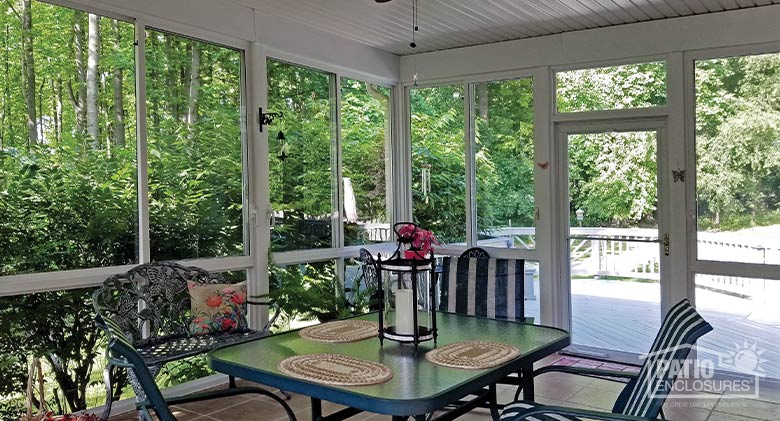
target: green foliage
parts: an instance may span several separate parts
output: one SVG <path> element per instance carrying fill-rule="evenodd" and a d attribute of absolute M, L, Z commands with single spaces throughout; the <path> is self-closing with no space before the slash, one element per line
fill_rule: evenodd
<path fill-rule="evenodd" d="M 771 54 L 723 59 L 704 60 L 696 62 L 697 106 L 697 194 L 700 227 L 704 229 L 736 230 L 752 226 L 776 223 L 774 216 L 780 209 L 780 124 L 780 102 L 777 98 L 780 91 L 780 54 Z"/>
<path fill-rule="evenodd" d="M 331 261 L 281 267 L 273 265 L 269 267 L 269 274 L 271 286 L 270 295 L 272 301 L 278 304 L 282 313 L 280 317 L 282 328 L 289 328 L 290 321 L 299 320 L 318 320 L 323 321 L 351 315 L 352 311 L 348 304 L 340 278 L 335 273 L 335 264 Z"/>
<path fill-rule="evenodd" d="M 648 107 L 666 105 L 666 66 L 665 62 L 644 63 L 567 71 L 557 73 L 557 108 L 560 112 L 589 111 Z"/>
<path fill-rule="evenodd" d="M 3 99 L 0 111 L 0 276 L 131 264 L 137 262 L 138 215 L 134 25 L 100 17 L 98 54 L 87 57 L 87 14 L 33 0 L 31 32 L 36 82 L 34 98 L 26 98 L 21 61 L 23 31 L 19 15 L 9 5 L 0 16 L 0 56 L 5 68 L 0 78 L 0 94 Z M 243 160 L 241 102 L 241 52 L 164 33 L 148 31 L 146 57 L 148 113 L 147 118 L 151 256 L 156 260 L 243 255 Z M 79 411 L 96 402 L 87 400 L 87 389 L 94 381 L 91 371 L 103 345 L 95 328 L 89 290 L 49 292 L 0 300 L 0 323 L 9 328 L 0 332 L 0 346 L 4 355 L 0 362 L 0 396 L 20 395 L 25 388 L 28 355 L 44 357 L 52 370 L 53 379 L 64 398 L 59 412 Z M 88 58 L 98 62 L 95 100 L 97 137 L 88 134 L 84 112 L 87 106 L 85 69 Z M 37 140 L 29 134 L 27 99 L 33 99 Z"/>
<path fill-rule="evenodd" d="M 415 222 L 426 229 L 433 231 L 440 241 L 447 243 L 465 241 L 465 194 L 466 190 L 465 167 L 463 86 L 440 86 L 442 87 L 413 89 L 410 93 L 412 142 L 412 177 L 413 211 Z M 424 182 L 429 176 L 430 184 Z"/>

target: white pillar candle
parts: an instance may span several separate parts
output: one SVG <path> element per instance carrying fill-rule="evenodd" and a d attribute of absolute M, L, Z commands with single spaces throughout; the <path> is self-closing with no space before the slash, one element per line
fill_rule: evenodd
<path fill-rule="evenodd" d="M 400 334 L 409 335 L 413 334 L 415 330 L 414 325 L 413 315 L 415 311 L 414 307 L 412 289 L 400 289 L 395 292 L 396 316 L 396 333 Z"/>

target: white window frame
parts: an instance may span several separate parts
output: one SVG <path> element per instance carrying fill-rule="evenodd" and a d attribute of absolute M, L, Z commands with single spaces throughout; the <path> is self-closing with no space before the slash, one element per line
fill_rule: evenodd
<path fill-rule="evenodd" d="M 390 141 L 389 148 L 391 152 L 384 169 L 395 176 L 397 168 L 394 163 L 398 162 L 396 145 L 397 87 L 392 83 L 356 72 L 346 71 L 342 68 L 328 65 L 318 61 L 308 60 L 276 50 L 267 50 L 263 58 L 263 64 L 269 59 L 295 66 L 308 68 L 328 75 L 331 98 L 331 157 L 332 167 L 330 183 L 332 187 L 331 238 L 332 244 L 331 248 L 305 249 L 271 253 L 271 260 L 274 265 L 284 266 L 328 261 L 335 260 L 337 276 L 344 280 L 345 260 L 358 257 L 361 248 L 366 248 L 374 254 L 387 252 L 393 246 L 392 242 L 352 246 L 344 246 L 343 207 L 344 206 L 343 177 L 343 140 L 341 126 L 341 89 L 342 79 L 346 78 L 385 87 L 390 90 L 390 107 L 392 123 L 391 133 L 385 137 Z M 266 144 L 265 148 L 264 165 L 266 169 L 263 180 L 269 179 L 268 166 L 269 152 Z M 389 222 L 391 226 L 396 220 L 396 205 L 397 199 L 391 205 Z M 394 195 L 398 186 L 393 176 L 393 183 L 386 186 L 387 194 Z M 269 183 L 263 183 L 264 194 L 270 198 Z M 267 272 L 264 279 L 263 291 L 268 292 Z M 270 247 L 270 238 L 263 248 L 266 254 Z M 270 200 L 266 198 L 267 204 L 265 208 L 272 212 Z M 259 267 L 268 267 L 268 261 Z M 265 103 L 267 107 L 267 82 Z"/>
<path fill-rule="evenodd" d="M 695 300 L 695 274 L 715 275 L 780 280 L 780 264 L 765 264 L 703 260 L 699 259 L 697 242 L 698 238 L 698 220 L 696 201 L 696 111 L 695 62 L 701 60 L 768 54 L 780 54 L 780 42 L 772 42 L 736 47 L 715 48 L 689 51 L 684 53 L 685 95 L 685 111 L 687 124 L 685 131 L 686 165 L 687 169 L 685 180 L 687 193 L 686 198 L 688 222 L 687 245 L 690 261 L 688 275 L 688 285 L 690 298 Z"/>
<path fill-rule="evenodd" d="M 134 24 L 137 44 L 135 50 L 136 108 L 136 121 L 138 217 L 138 258 L 136 264 L 47 272 L 28 273 L 0 277 L 0 297 L 58 290 L 95 287 L 100 285 L 107 277 L 125 272 L 139 264 L 151 261 L 149 239 L 148 162 L 147 158 L 145 32 L 148 28 L 239 51 L 242 57 L 241 98 L 242 154 L 243 197 L 244 255 L 237 256 L 179 260 L 182 264 L 198 266 L 213 272 L 248 270 L 247 282 L 256 287 L 263 283 L 256 270 L 256 256 L 265 253 L 253 238 L 253 203 L 257 202 L 257 191 L 253 187 L 256 172 L 254 159 L 248 159 L 253 155 L 254 131 L 247 118 L 248 84 L 247 75 L 254 75 L 255 66 L 250 64 L 248 42 L 159 19 L 136 15 L 125 15 L 66 1 L 47 1 L 52 4 Z"/>

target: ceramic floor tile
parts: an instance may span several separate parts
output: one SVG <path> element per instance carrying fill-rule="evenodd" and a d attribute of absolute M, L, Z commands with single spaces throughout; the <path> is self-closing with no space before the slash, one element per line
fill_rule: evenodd
<path fill-rule="evenodd" d="M 674 420 L 703 421 L 707 420 L 711 412 L 710 409 L 694 406 L 679 405 L 677 406 L 664 406 L 664 414 L 667 419 Z"/>
<path fill-rule="evenodd" d="M 540 376 L 534 380 L 535 388 L 534 387 L 535 396 L 542 396 L 548 398 L 560 400 L 566 400 L 585 387 L 594 381 L 592 378 L 564 374 L 562 373 L 549 373 Z"/>
<path fill-rule="evenodd" d="M 601 379 L 595 379 L 586 386 L 589 388 L 594 388 L 611 392 L 614 394 L 615 398 L 622 392 L 626 385 L 625 383 L 618 382 Z"/>
<path fill-rule="evenodd" d="M 240 395 L 234 396 L 211 400 L 207 400 L 178 405 L 171 408 L 173 409 L 180 409 L 201 415 L 209 415 L 217 411 L 247 402 L 256 399 L 256 395 L 250 394 Z"/>
<path fill-rule="evenodd" d="M 717 411 L 713 411 L 707 419 L 707 421 L 752 421 L 761 420 L 758 418 L 752 418 L 744 416 L 725 413 Z"/>
<path fill-rule="evenodd" d="M 225 421 L 252 419 L 274 420 L 279 419 L 286 418 L 286 413 L 280 405 L 276 404 L 272 404 L 257 399 L 251 400 L 244 403 L 225 408 L 209 414 L 210 417 L 216 418 Z"/>
<path fill-rule="evenodd" d="M 613 408 L 614 404 L 617 399 L 617 395 L 613 391 L 595 388 L 588 386 L 577 392 L 565 401 L 609 411 Z"/>
<path fill-rule="evenodd" d="M 780 419 L 780 404 L 750 399 L 732 399 L 725 395 L 714 408 L 715 411 L 725 413 L 741 416 L 752 417 L 761 419 L 774 421 Z"/>

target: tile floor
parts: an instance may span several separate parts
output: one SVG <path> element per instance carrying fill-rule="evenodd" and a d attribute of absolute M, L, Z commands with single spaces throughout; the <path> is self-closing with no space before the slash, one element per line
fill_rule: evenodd
<path fill-rule="evenodd" d="M 714 395 L 710 398 L 675 399 L 667 401 L 664 411 L 668 419 L 678 421 L 731 421 L 780 420 L 780 386 L 766 385 L 757 399 L 740 399 L 725 395 Z M 550 373 L 538 378 L 535 383 L 536 401 L 545 404 L 609 411 L 623 385 L 609 381 L 555 373 Z M 267 397 L 255 397 L 247 395 L 211 401 L 200 402 L 174 407 L 175 415 L 179 420 L 218 421 L 251 420 L 274 421 L 288 419 L 280 406 Z M 543 361 L 541 365 L 553 364 L 598 367 L 614 370 L 630 370 L 634 368 L 618 365 L 568 357 L 555 356 Z M 310 420 L 309 398 L 295 394 L 289 402 L 300 421 Z M 465 421 L 490 421 L 489 411 L 480 409 L 458 419 Z M 515 389 L 507 386 L 498 386 L 498 402 L 505 403 L 512 400 Z M 349 420 L 370 421 L 390 420 L 389 416 L 364 413 Z M 137 421 L 136 414 L 129 413 L 112 417 L 110 421 Z M 338 405 L 323 402 L 323 413 L 328 414 L 339 409 Z"/>

